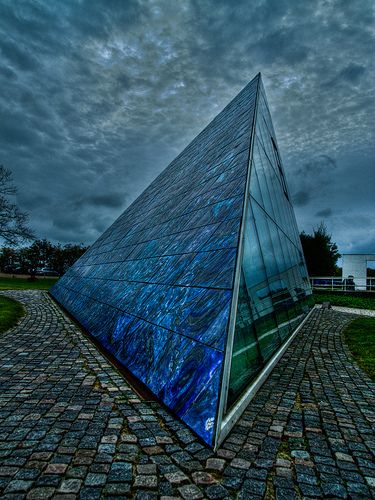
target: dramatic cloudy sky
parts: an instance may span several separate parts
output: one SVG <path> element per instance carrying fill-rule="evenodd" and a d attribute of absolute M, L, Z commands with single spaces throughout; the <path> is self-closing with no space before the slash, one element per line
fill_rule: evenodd
<path fill-rule="evenodd" d="M 0 162 L 12 169 L 19 190 L 18 204 L 30 213 L 31 223 L 38 236 L 62 242 L 93 242 L 100 234 L 258 71 L 262 73 L 300 229 L 309 232 L 323 220 L 342 252 L 375 252 L 375 234 L 374 101 L 375 97 L 374 46 L 374 0 L 319 0 L 315 1 L 257 0 L 236 1 L 204 0 L 0 0 Z"/>

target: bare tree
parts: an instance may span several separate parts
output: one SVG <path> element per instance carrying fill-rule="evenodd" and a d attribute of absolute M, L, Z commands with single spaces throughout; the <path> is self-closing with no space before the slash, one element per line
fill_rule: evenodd
<path fill-rule="evenodd" d="M 16 204 L 11 201 L 11 199 L 17 192 L 16 188 L 13 183 L 12 172 L 0 164 L 0 239 L 4 239 L 7 245 L 14 245 L 29 240 L 34 239 L 34 235 L 32 231 L 28 226 L 28 215 L 20 210 Z"/>

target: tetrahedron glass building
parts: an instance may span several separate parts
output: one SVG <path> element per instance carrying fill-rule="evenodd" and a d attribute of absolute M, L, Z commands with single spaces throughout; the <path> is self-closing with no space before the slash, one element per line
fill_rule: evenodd
<path fill-rule="evenodd" d="M 299 236 L 262 82 L 259 73 L 122 214 L 52 288 L 51 295 L 108 351 L 210 446 L 218 445 L 239 416 L 238 410 L 262 371 L 290 337 L 309 310 L 311 292 Z"/>

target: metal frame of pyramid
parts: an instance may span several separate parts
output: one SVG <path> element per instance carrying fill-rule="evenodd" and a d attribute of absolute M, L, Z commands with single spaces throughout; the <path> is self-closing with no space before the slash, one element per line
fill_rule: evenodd
<path fill-rule="evenodd" d="M 295 335 L 309 310 L 311 292 L 297 229 L 260 74 L 258 74 L 155 180 L 68 271 L 51 290 L 51 295 L 109 352 L 210 446 L 217 447 L 228 433 Z"/>

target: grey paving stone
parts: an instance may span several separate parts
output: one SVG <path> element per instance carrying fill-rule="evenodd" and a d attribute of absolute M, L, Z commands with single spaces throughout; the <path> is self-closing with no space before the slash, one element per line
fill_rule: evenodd
<path fill-rule="evenodd" d="M 216 481 L 215 477 L 210 474 L 210 473 L 202 471 L 192 472 L 192 477 L 194 482 L 199 485 L 209 485 L 215 483 Z"/>
<path fill-rule="evenodd" d="M 185 482 L 189 482 L 189 478 L 181 471 L 166 473 L 165 478 L 171 483 L 175 485 L 177 485 L 181 484 Z"/>
<path fill-rule="evenodd" d="M 33 483 L 32 481 L 20 480 L 13 480 L 8 483 L 8 485 L 5 490 L 5 494 L 6 493 L 27 492 L 31 487 Z"/>
<path fill-rule="evenodd" d="M 199 488 L 199 487 L 193 484 L 188 484 L 190 485 L 185 485 L 178 488 L 178 490 L 180 494 L 184 500 L 198 500 L 204 497 L 204 495 L 200 489 Z"/>
<path fill-rule="evenodd" d="M 132 471 L 132 464 L 127 462 L 113 462 L 109 471 L 108 480 L 112 482 L 122 482 L 131 481 L 133 476 Z"/>
<path fill-rule="evenodd" d="M 260 481 L 253 479 L 246 479 L 243 484 L 243 491 L 247 492 L 250 495 L 256 495 L 263 496 L 265 492 L 266 488 L 266 483 L 262 481 Z"/>
<path fill-rule="evenodd" d="M 303 484 L 299 484 L 299 488 L 303 496 L 316 498 L 320 498 L 323 497 L 323 493 L 320 487 L 316 485 L 314 485 L 302 483 Z"/>
<path fill-rule="evenodd" d="M 223 459 L 215 458 L 209 458 L 206 462 L 206 464 L 205 469 L 210 470 L 215 472 L 220 473 L 224 470 L 226 463 L 227 462 Z"/>
<path fill-rule="evenodd" d="M 243 479 L 240 477 L 224 477 L 222 481 L 223 486 L 233 490 L 238 490 L 242 484 L 243 483 Z"/>
<path fill-rule="evenodd" d="M 27 499 L 30 500 L 36 500 L 47 499 L 52 498 L 56 490 L 52 487 L 37 487 L 39 488 L 35 488 L 31 489 L 27 495 Z"/>
<path fill-rule="evenodd" d="M 103 490 L 103 494 L 105 495 L 112 496 L 122 496 L 122 495 L 126 496 L 129 494 L 130 490 L 130 484 L 124 483 L 110 483 L 105 486 Z"/>
<path fill-rule="evenodd" d="M 106 474 L 96 473 L 88 473 L 85 480 L 85 485 L 87 486 L 98 487 L 103 486 L 106 482 L 107 478 Z"/>
<path fill-rule="evenodd" d="M 322 483 L 322 489 L 325 497 L 326 496 L 341 498 L 347 498 L 348 494 L 346 489 L 343 484 L 333 483 Z"/>
<path fill-rule="evenodd" d="M 315 476 L 306 474 L 297 474 L 297 479 L 298 483 L 303 483 L 313 485 L 317 485 L 318 483 L 317 479 Z"/>
<path fill-rule="evenodd" d="M 22 469 L 17 473 L 15 477 L 16 479 L 31 480 L 35 480 L 41 473 L 40 469 L 32 468 L 28 469 L 24 468 L 25 469 Z"/>
<path fill-rule="evenodd" d="M 298 498 L 299 498 L 294 490 L 281 488 L 277 487 L 275 491 L 275 496 L 276 500 L 298 500 Z"/>
<path fill-rule="evenodd" d="M 141 464 L 137 466 L 137 473 L 140 474 L 156 474 L 157 470 L 157 468 L 156 464 Z"/>
<path fill-rule="evenodd" d="M 79 498 L 83 500 L 96 500 L 101 498 L 101 491 L 99 488 L 89 487 L 83 486 L 85 487 L 82 487 L 79 494 Z"/>
<path fill-rule="evenodd" d="M 158 484 L 158 480 L 157 476 L 153 475 L 138 475 L 140 476 L 136 476 L 134 484 L 135 488 L 156 489 Z"/>
<path fill-rule="evenodd" d="M 228 490 L 221 485 L 219 484 L 215 484 L 217 485 L 211 485 L 207 487 L 206 486 L 205 492 L 207 497 L 211 500 L 216 499 L 220 499 L 230 497 Z"/>
<path fill-rule="evenodd" d="M 158 496 L 157 493 L 146 491 L 145 491 L 140 490 L 136 492 L 134 496 L 134 499 L 139 500 L 157 500 Z"/>
<path fill-rule="evenodd" d="M 368 487 L 364 484 L 362 483 L 352 482 L 348 482 L 347 485 L 347 489 L 350 495 L 355 494 L 361 495 L 365 497 L 370 497 L 370 491 Z"/>
<path fill-rule="evenodd" d="M 36 485 L 41 486 L 58 486 L 61 480 L 61 476 L 58 475 L 44 474 L 37 479 L 36 484 Z"/>
<path fill-rule="evenodd" d="M 64 479 L 61 484 L 59 488 L 59 492 L 66 493 L 77 493 L 79 492 L 82 485 L 82 481 L 78 479 Z"/>
<path fill-rule="evenodd" d="M 302 450 L 292 450 L 291 452 L 291 456 L 294 458 L 308 459 L 310 458 L 310 454 L 306 451 Z"/>

